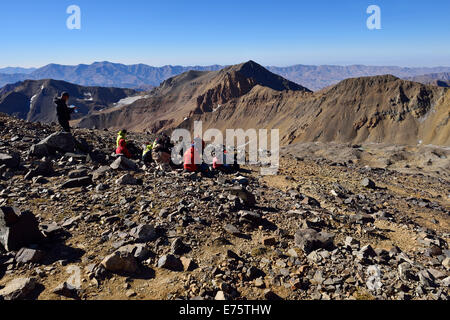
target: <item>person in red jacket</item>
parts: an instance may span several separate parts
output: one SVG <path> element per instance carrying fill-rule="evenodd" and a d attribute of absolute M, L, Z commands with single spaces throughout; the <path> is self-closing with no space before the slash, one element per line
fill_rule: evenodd
<path fill-rule="evenodd" d="M 119 145 L 117 149 L 116 150 L 116 154 L 119 155 L 123 155 L 128 158 L 132 158 L 132 156 L 128 150 L 126 145 L 126 141 L 124 139 L 120 139 L 118 145 Z"/>
<path fill-rule="evenodd" d="M 184 169 L 189 172 L 196 172 L 198 168 L 196 162 L 198 163 L 199 156 L 194 144 L 192 144 L 190 148 L 185 152 L 184 157 Z"/>

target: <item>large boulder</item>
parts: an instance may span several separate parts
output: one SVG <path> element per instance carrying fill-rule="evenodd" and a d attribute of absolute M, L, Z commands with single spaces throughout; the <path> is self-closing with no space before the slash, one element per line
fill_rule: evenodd
<path fill-rule="evenodd" d="M 48 145 L 42 144 L 35 144 L 30 148 L 29 155 L 39 158 L 44 157 L 50 155 L 50 151 L 47 146 Z"/>
<path fill-rule="evenodd" d="M 97 180 L 105 176 L 107 172 L 111 171 L 111 167 L 109 166 L 102 166 L 93 172 L 93 180 Z"/>
<path fill-rule="evenodd" d="M 62 132 L 58 132 L 49 136 L 40 142 L 36 145 L 32 146 L 30 151 L 30 155 L 40 157 L 58 151 L 66 153 L 69 152 L 74 152 L 76 146 L 76 142 L 71 133 Z"/>
<path fill-rule="evenodd" d="M 48 177 L 54 174 L 54 170 L 53 167 L 52 162 L 47 159 L 45 160 L 36 162 L 35 164 L 35 168 L 30 170 L 25 176 L 24 178 L 27 180 L 31 180 L 35 177 L 41 176 Z"/>
<path fill-rule="evenodd" d="M 88 186 L 93 184 L 92 178 L 89 176 L 85 176 L 87 177 L 76 178 L 67 180 L 66 182 L 61 185 L 61 188 L 64 189 L 74 188 Z"/>
<path fill-rule="evenodd" d="M 75 299 L 79 299 L 80 288 L 75 287 L 74 285 L 70 284 L 66 281 L 56 287 L 53 291 L 55 294 L 69 298 Z"/>
<path fill-rule="evenodd" d="M 123 170 L 127 170 L 136 171 L 139 169 L 136 163 L 133 161 L 123 156 L 119 156 L 110 166 L 112 169 L 116 170 L 120 169 Z"/>
<path fill-rule="evenodd" d="M 20 155 L 16 153 L 7 154 L 3 153 L 0 153 L 0 166 L 5 165 L 7 168 L 14 169 L 18 168 L 20 164 Z"/>
<path fill-rule="evenodd" d="M 88 170 L 86 169 L 80 169 L 76 170 L 73 170 L 69 172 L 68 177 L 72 179 L 75 178 L 80 178 L 88 176 Z"/>
<path fill-rule="evenodd" d="M 174 256 L 174 255 L 169 254 L 163 256 L 159 258 L 158 263 L 158 268 L 162 268 L 167 269 L 173 271 L 183 271 L 184 269 L 183 263 L 182 263 L 180 259 Z"/>
<path fill-rule="evenodd" d="M 32 293 L 35 288 L 37 283 L 36 279 L 32 278 L 16 278 L 8 283 L 4 288 L 0 290 L 0 297 L 3 297 L 4 300 L 18 300 L 25 299 Z"/>
<path fill-rule="evenodd" d="M 138 182 L 133 176 L 129 174 L 125 174 L 116 180 L 116 184 L 121 185 L 137 185 L 138 183 Z"/>
<path fill-rule="evenodd" d="M 330 233 L 322 232 L 318 232 L 313 229 L 299 229 L 295 234 L 295 244 L 300 248 L 306 253 L 309 253 L 316 250 L 320 249 L 324 249 L 328 250 L 333 248 L 334 244 L 334 235 Z"/>
<path fill-rule="evenodd" d="M 140 262 L 145 260 L 149 258 L 152 254 L 152 253 L 146 244 L 142 244 L 140 243 L 138 244 L 130 244 L 120 247 L 117 251 L 123 252 L 127 252 L 133 254 L 134 257 Z"/>
<path fill-rule="evenodd" d="M 250 207 L 254 207 L 256 204 L 256 199 L 254 195 L 243 187 L 244 186 L 236 186 L 231 188 L 227 188 L 225 191 L 229 192 L 234 195 L 240 198 L 244 204 L 246 206 Z"/>
<path fill-rule="evenodd" d="M 0 207 L 0 244 L 8 251 L 16 251 L 30 244 L 35 244 L 41 242 L 44 238 L 43 234 L 39 231 L 39 225 L 35 216 L 30 211 L 20 212 L 17 208 L 9 207 Z"/>
<path fill-rule="evenodd" d="M 45 160 L 37 162 L 37 166 L 35 170 L 36 170 L 37 175 L 46 176 L 50 176 L 54 174 L 54 170 L 53 165 L 51 161 L 47 159 L 45 159 Z"/>
<path fill-rule="evenodd" d="M 130 234 L 136 241 L 142 243 L 151 241 L 155 239 L 156 235 L 156 234 L 154 227 L 150 225 L 141 224 L 136 227 L 132 229 L 131 228 Z"/>
<path fill-rule="evenodd" d="M 26 248 L 23 248 L 16 254 L 15 259 L 17 263 L 19 263 L 23 264 L 30 263 L 38 263 L 42 261 L 45 256 L 45 252 L 44 251 Z"/>
<path fill-rule="evenodd" d="M 114 273 L 125 274 L 133 274 L 139 271 L 139 266 L 134 254 L 128 251 L 120 251 L 118 250 L 112 254 L 104 258 L 104 259 L 101 263 L 105 269 L 109 271 Z"/>

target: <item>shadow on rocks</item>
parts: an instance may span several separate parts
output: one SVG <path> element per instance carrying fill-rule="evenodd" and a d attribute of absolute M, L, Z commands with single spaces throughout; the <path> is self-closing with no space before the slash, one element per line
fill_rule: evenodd
<path fill-rule="evenodd" d="M 26 300 L 37 300 L 40 295 L 45 289 L 44 285 L 37 283 L 35 286 L 35 287 L 32 292 L 28 295 Z"/>
<path fill-rule="evenodd" d="M 42 246 L 46 253 L 46 257 L 43 259 L 42 264 L 46 265 L 50 265 L 58 261 L 62 261 L 67 264 L 79 262 L 81 258 L 86 252 L 82 249 L 70 247 L 63 243 L 53 243 Z"/>

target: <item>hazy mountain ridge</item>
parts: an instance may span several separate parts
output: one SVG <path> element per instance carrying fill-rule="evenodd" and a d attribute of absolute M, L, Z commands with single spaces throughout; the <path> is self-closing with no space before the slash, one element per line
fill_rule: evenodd
<path fill-rule="evenodd" d="M 444 72 L 442 73 L 435 73 L 422 75 L 408 78 L 407 80 L 418 82 L 426 84 L 430 84 L 442 87 L 450 87 L 450 72 Z"/>
<path fill-rule="evenodd" d="M 96 62 L 90 65 L 82 64 L 74 66 L 51 64 L 35 70 L 28 74 L 21 73 L 15 74 L 6 74 L 0 71 L 0 86 L 28 79 L 34 80 L 47 79 L 55 79 L 87 86 L 109 86 L 149 90 L 149 88 L 158 86 L 164 81 L 172 77 L 191 70 L 196 71 L 216 71 L 225 68 L 221 65 L 201 66 L 172 66 L 154 67 L 143 64 L 127 65 L 108 62 Z M 325 65 L 321 66 L 296 65 L 287 67 L 279 67 L 271 66 L 267 69 L 289 80 L 316 91 L 334 84 L 347 78 L 391 74 L 401 78 L 407 78 L 426 74 L 450 72 L 450 67 L 420 68 L 405 68 L 393 66 L 366 66 L 362 65 L 342 66 Z"/>
<path fill-rule="evenodd" d="M 0 74 L 29 74 L 37 70 L 37 68 L 31 68 L 13 67 L 8 67 L 4 68 L 0 68 Z"/>
<path fill-rule="evenodd" d="M 289 67 L 268 67 L 269 70 L 282 76 L 290 80 L 301 84 L 315 91 L 322 89 L 326 87 L 337 83 L 348 78 L 353 78 L 391 74 L 399 78 L 406 79 L 417 76 L 426 74 L 446 72 L 450 72 L 450 67 L 418 68 L 406 68 L 394 66 L 368 66 L 362 65 L 340 66 L 327 65 L 319 66 L 297 65 Z"/>

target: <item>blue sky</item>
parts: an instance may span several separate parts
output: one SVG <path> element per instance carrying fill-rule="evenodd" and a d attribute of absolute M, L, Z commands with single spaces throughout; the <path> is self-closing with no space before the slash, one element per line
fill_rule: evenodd
<path fill-rule="evenodd" d="M 0 67 L 12 66 L 37 67 L 52 63 L 68 64 L 91 63 L 95 61 L 110 61 L 128 64 L 143 63 L 158 66 L 169 64 L 183 65 L 233 64 L 252 59 L 262 64 L 282 66 L 297 64 L 349 64 L 423 66 L 450 66 L 450 0 L 421 1 L 417 0 L 314 0 L 258 0 L 208 0 L 173 1 L 133 0 L 122 1 L 116 0 L 33 0 L 0 1 L 0 27 L 2 31 L 0 53 Z M 372 4 L 381 7 L 382 30 L 367 30 L 366 21 L 369 16 L 366 12 L 367 7 Z M 70 30 L 66 28 L 67 7 L 74 4 L 81 8 L 81 30 Z"/>

